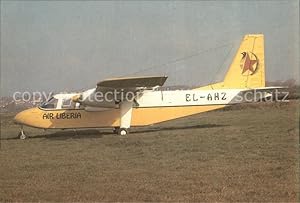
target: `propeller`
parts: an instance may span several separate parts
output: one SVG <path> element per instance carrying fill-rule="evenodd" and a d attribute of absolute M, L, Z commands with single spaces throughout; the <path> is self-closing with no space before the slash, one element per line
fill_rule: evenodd
<path fill-rule="evenodd" d="M 78 94 L 72 97 L 72 101 L 75 102 L 81 103 L 82 101 L 82 94 Z"/>

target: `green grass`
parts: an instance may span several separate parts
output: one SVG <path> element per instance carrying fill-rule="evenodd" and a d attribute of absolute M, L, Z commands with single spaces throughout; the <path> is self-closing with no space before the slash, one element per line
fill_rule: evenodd
<path fill-rule="evenodd" d="M 251 201 L 279 201 L 292 202 L 299 201 L 299 128 L 298 124 L 299 114 L 298 110 L 299 102 L 292 102 L 288 104 L 270 104 L 243 106 L 238 106 L 222 111 L 210 112 L 146 128 L 132 129 L 132 133 L 126 137 L 115 136 L 108 130 L 90 130 L 78 131 L 77 135 L 72 131 L 45 131 L 28 128 L 24 129 L 32 138 L 22 141 L 15 138 L 20 128 L 12 123 L 13 114 L 1 114 L 1 136 L 0 201 L 95 201 Z"/>

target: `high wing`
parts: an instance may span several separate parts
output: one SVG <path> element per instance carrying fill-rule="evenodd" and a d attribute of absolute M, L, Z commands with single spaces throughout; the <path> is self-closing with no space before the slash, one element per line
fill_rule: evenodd
<path fill-rule="evenodd" d="M 103 81 L 97 83 L 97 86 L 95 92 L 101 92 L 102 94 L 106 94 L 107 92 L 122 91 L 124 96 L 127 92 L 129 92 L 133 93 L 132 96 L 136 97 L 138 93 L 142 94 L 143 90 L 152 90 L 156 88 L 157 87 L 163 86 L 166 80 L 167 80 L 167 76 L 148 76 L 146 77 L 133 77 L 119 78 L 107 79 Z M 132 99 L 134 98 L 126 98 L 117 97 L 117 100 Z M 117 95 L 120 96 L 122 95 Z"/>
<path fill-rule="evenodd" d="M 113 89 L 130 89 L 135 88 L 139 89 L 140 88 L 152 88 L 158 86 L 163 86 L 166 80 L 167 80 L 167 76 L 150 76 L 146 77 L 135 77 L 119 78 L 107 79 L 98 83 L 97 84 L 97 88 L 101 88 L 101 87 Z"/>
<path fill-rule="evenodd" d="M 95 91 L 96 93 L 99 92 L 104 93 L 113 90 L 122 90 L 125 92 L 133 92 L 134 94 L 132 98 L 125 98 L 119 97 L 114 99 L 113 103 L 106 103 L 97 104 L 97 106 L 115 106 L 117 105 L 120 110 L 120 130 L 119 134 L 127 134 L 127 129 L 130 128 L 131 124 L 132 110 L 134 105 L 140 105 L 136 101 L 137 93 L 147 89 L 153 89 L 163 85 L 168 78 L 165 76 L 149 76 L 147 77 L 139 77 L 119 78 L 109 79 L 99 82 Z M 93 105 L 95 105 L 95 101 L 94 103 Z"/>
<path fill-rule="evenodd" d="M 88 90 L 80 94 L 73 97 L 73 101 L 81 103 L 85 106 L 109 108 L 116 108 L 116 105 L 122 101 L 129 100 L 134 100 L 138 94 L 142 94 L 144 90 L 152 90 L 163 85 L 167 79 L 167 76 L 149 76 L 147 77 L 135 77 L 119 78 L 107 79 L 98 83 L 96 88 Z M 95 100 L 94 94 L 95 95 L 99 93 L 106 96 L 106 100 L 99 101 Z M 134 94 L 128 94 L 132 98 L 124 97 L 129 92 Z M 125 94 L 117 94 L 121 92 Z"/>

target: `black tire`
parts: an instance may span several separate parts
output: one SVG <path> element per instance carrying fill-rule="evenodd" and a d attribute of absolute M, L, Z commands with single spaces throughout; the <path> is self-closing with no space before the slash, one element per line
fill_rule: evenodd
<path fill-rule="evenodd" d="M 128 133 L 128 129 L 124 128 L 120 128 L 118 131 L 118 135 L 124 136 L 128 135 L 129 131 Z"/>
<path fill-rule="evenodd" d="M 18 136 L 20 138 L 18 139 L 25 140 L 27 138 L 26 134 L 24 132 L 20 132 Z"/>
<path fill-rule="evenodd" d="M 113 133 L 118 134 L 119 134 L 119 130 L 120 128 L 119 127 L 115 127 L 113 130 Z"/>

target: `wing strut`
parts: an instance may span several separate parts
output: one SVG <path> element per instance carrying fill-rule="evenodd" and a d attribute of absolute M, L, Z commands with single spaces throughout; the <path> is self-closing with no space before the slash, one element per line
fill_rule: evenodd
<path fill-rule="evenodd" d="M 128 134 L 128 129 L 129 129 L 131 125 L 132 111 L 133 106 L 133 102 L 129 101 L 124 101 L 120 103 L 120 128 L 117 134 L 124 135 Z"/>

